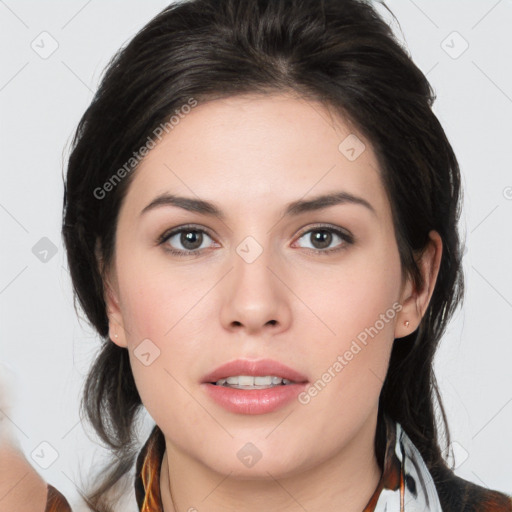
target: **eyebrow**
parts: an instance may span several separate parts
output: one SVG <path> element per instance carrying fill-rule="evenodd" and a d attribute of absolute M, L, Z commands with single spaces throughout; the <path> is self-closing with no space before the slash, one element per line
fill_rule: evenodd
<path fill-rule="evenodd" d="M 340 191 L 318 196 L 308 200 L 299 200 L 289 203 L 285 207 L 283 216 L 297 216 L 303 213 L 324 209 L 333 206 L 343 204 L 354 204 L 363 206 L 376 215 L 376 211 L 368 201 L 345 191 Z M 141 211 L 140 216 L 155 208 L 166 206 L 172 206 L 181 208 L 185 210 L 209 216 L 213 216 L 225 221 L 225 215 L 215 203 L 203 200 L 163 193 L 155 198 Z"/>

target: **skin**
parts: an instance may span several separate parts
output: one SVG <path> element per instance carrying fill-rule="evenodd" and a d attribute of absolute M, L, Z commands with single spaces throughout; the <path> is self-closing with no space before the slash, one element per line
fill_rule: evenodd
<path fill-rule="evenodd" d="M 0 510 L 22 510 L 28 512 L 45 512 L 47 494 L 47 483 L 38 473 L 28 461 L 20 448 L 13 443 L 0 441 Z"/>
<path fill-rule="evenodd" d="M 370 142 L 322 104 L 284 93 L 272 95 L 246 95 L 197 105 L 149 152 L 138 168 L 123 203 L 118 221 L 115 258 L 105 281 L 111 340 L 129 351 L 134 378 L 146 409 L 165 434 L 166 446 L 160 481 L 164 511 L 172 512 L 169 480 L 178 510 L 219 511 L 295 511 L 312 510 L 362 512 L 382 476 L 374 452 L 378 401 L 394 340 L 415 331 L 428 305 L 438 272 L 442 246 L 438 233 L 431 231 L 429 244 L 418 263 L 426 284 L 420 291 L 402 274 L 389 203 Z M 271 358 L 291 366 L 315 382 L 349 349 L 353 340 L 396 303 L 403 307 L 306 406 L 296 401 L 270 414 L 245 415 L 228 412 L 211 400 L 199 385 L 204 375 L 229 360 Z M 342 189 L 370 202 L 376 213 L 361 205 L 346 203 L 292 217 L 281 216 L 287 203 Z M 163 206 L 139 215 L 145 206 L 164 192 L 215 202 L 225 215 L 224 220 L 172 206 Z M 187 252 L 178 235 L 159 246 L 155 241 L 165 232 L 188 223 L 205 230 L 199 255 L 174 256 L 165 247 Z M 341 251 L 316 255 L 312 249 L 326 250 L 313 238 L 319 223 L 348 230 L 355 238 L 353 245 L 333 234 L 327 248 L 343 247 Z M 352 162 L 337 147 L 350 134 L 356 134 L 367 148 Z M 254 238 L 264 251 L 250 264 L 235 249 L 248 235 Z M 149 339 L 161 354 L 147 367 L 133 353 L 143 339 Z M 257 446 L 263 456 L 253 467 L 245 467 L 236 454 L 248 441 Z"/>
<path fill-rule="evenodd" d="M 10 419 L 13 400 L 9 371 L 0 363 L 0 511 L 22 510 L 28 512 L 44 512 L 46 507 L 47 489 L 47 483 L 34 468 L 24 455 L 21 445 L 16 436 L 13 425 Z"/>

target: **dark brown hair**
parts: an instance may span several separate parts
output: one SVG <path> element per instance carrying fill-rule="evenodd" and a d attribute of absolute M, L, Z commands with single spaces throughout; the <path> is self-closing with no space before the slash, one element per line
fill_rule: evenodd
<path fill-rule="evenodd" d="M 431 107 L 436 97 L 430 85 L 374 6 L 364 0 L 190 0 L 171 4 L 147 24 L 109 63 L 96 95 L 80 121 L 74 137 L 67 170 L 62 231 L 76 298 L 103 343 L 85 383 L 81 408 L 99 436 L 115 455 L 113 466 L 98 473 L 97 486 L 86 494 L 92 510 L 110 510 L 102 497 L 133 466 L 138 441 L 133 427 L 142 404 L 131 371 L 128 352 L 110 341 L 104 295 L 104 272 L 113 262 L 118 212 L 135 171 L 128 173 L 103 199 L 96 192 L 144 145 L 155 129 L 192 98 L 201 101 L 247 93 L 266 93 L 289 91 L 331 107 L 370 141 L 379 161 L 383 183 L 389 196 L 402 269 L 421 288 L 421 276 L 414 260 L 426 246 L 429 230 L 436 230 L 442 238 L 443 252 L 437 281 L 428 308 L 417 330 L 395 343 L 379 403 L 379 426 L 384 412 L 400 423 L 419 450 L 435 480 L 447 472 L 439 442 L 442 425 L 447 446 L 451 440 L 433 369 L 434 355 L 447 323 L 464 296 L 460 241 L 457 229 L 461 197 L 459 167 L 451 146 Z M 380 426 L 375 448 L 381 464 L 385 440 Z M 436 402 L 441 414 L 441 426 L 436 422 Z"/>

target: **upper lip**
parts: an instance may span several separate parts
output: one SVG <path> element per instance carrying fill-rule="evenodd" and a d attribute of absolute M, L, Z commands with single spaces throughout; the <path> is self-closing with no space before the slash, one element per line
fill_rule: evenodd
<path fill-rule="evenodd" d="M 295 382 L 308 382 L 307 377 L 295 370 L 277 361 L 269 359 L 254 360 L 238 359 L 224 364 L 220 366 L 208 374 L 203 379 L 203 383 L 213 383 L 225 378 L 232 376 L 238 376 L 242 375 L 253 376 L 277 376 Z"/>

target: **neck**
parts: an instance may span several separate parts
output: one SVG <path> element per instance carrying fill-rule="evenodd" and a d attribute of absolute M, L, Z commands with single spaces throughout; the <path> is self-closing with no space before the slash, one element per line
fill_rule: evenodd
<path fill-rule="evenodd" d="M 256 479 L 238 479 L 215 471 L 178 449 L 166 438 L 166 448 L 163 459 L 160 477 L 160 487 L 164 512 L 183 512 L 208 510 L 210 512 L 223 512 L 242 509 L 247 512 L 274 511 L 291 512 L 309 510 L 360 512 L 364 509 L 378 485 L 382 471 L 378 464 L 374 450 L 376 426 L 376 414 L 365 423 L 349 444 L 318 465 L 281 476 L 267 472 L 267 476 Z"/>

